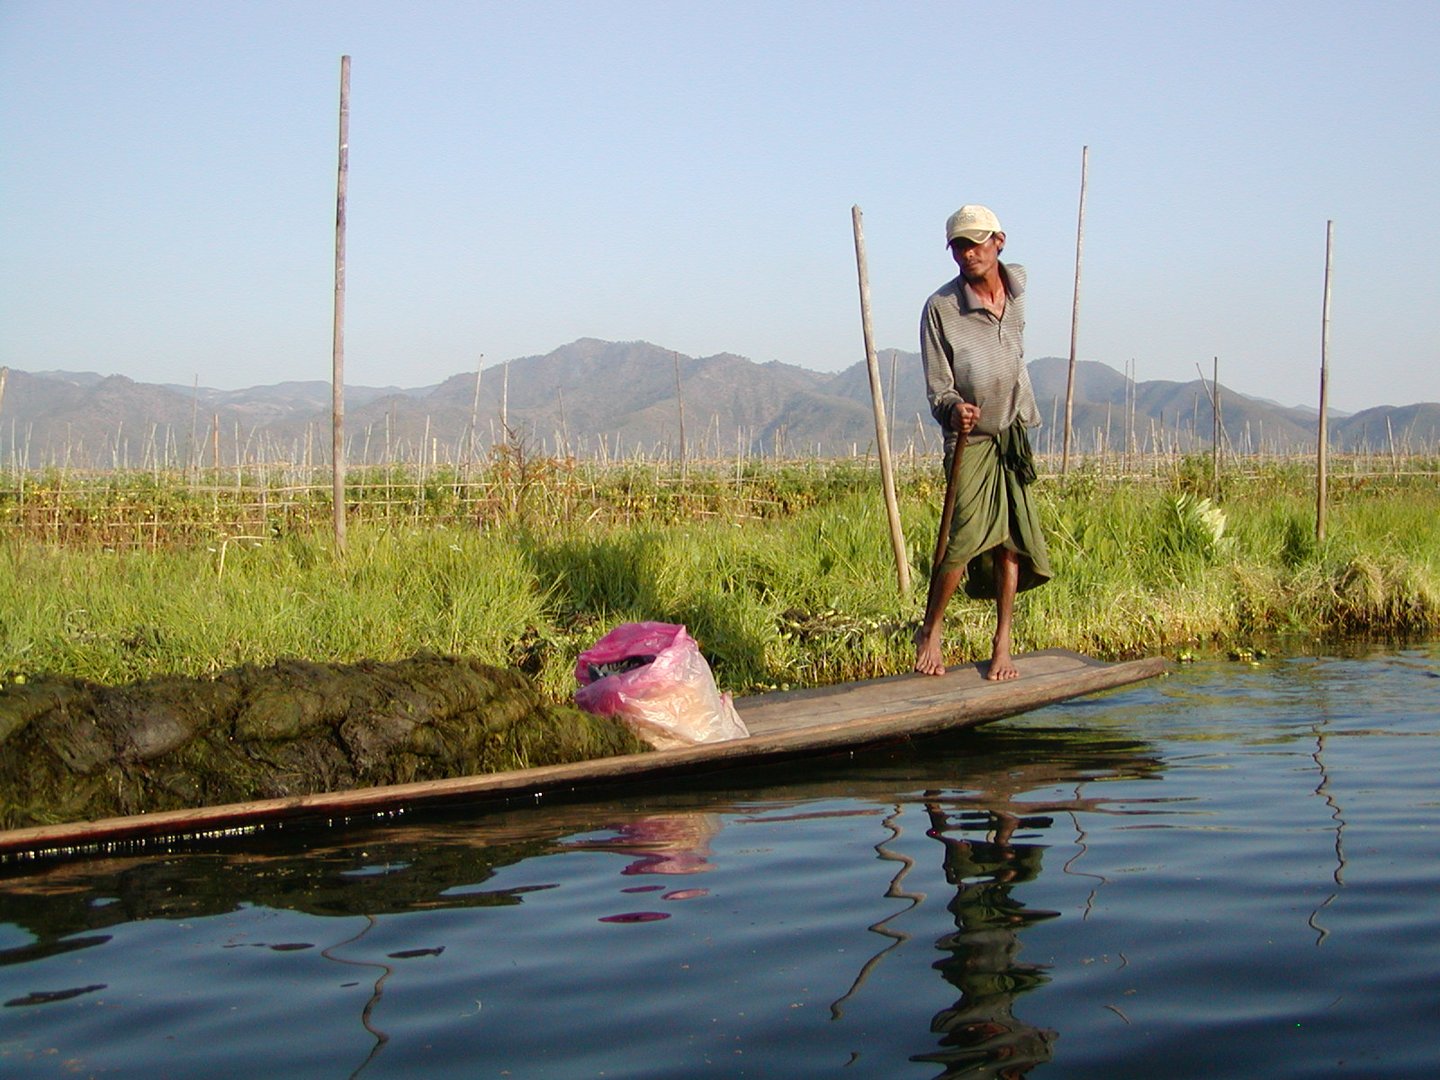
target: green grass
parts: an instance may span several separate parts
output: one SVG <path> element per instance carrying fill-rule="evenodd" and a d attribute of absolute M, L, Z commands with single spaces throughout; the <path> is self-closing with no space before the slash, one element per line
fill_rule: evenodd
<path fill-rule="evenodd" d="M 571 695 L 575 655 L 616 623 L 650 618 L 687 624 L 724 687 L 736 691 L 821 683 L 908 670 L 938 517 L 939 471 L 934 463 L 901 471 L 900 502 L 914 586 L 901 597 L 877 480 L 862 463 L 692 467 L 687 482 L 654 466 L 579 467 L 571 463 L 511 463 L 489 476 L 484 499 L 467 498 L 454 477 L 433 477 L 401 498 L 356 499 L 345 559 L 331 550 L 327 507 L 269 503 L 241 526 L 217 510 L 218 497 L 147 477 L 67 493 L 32 482 L 23 505 L 1 493 L 0 563 L 0 681 L 46 673 L 116 683 L 167 673 L 198 675 L 286 657 L 339 662 L 440 652 L 523 669 L 555 700 Z M 1303 472 L 1283 465 L 1224 476 L 1221 498 L 1207 505 L 1208 463 L 1184 462 L 1151 482 L 1119 482 L 1090 473 L 1042 478 L 1035 488 L 1049 536 L 1056 581 L 1019 598 L 1017 648 L 1067 647 L 1110 658 L 1199 647 L 1223 648 L 1257 634 L 1421 634 L 1440 627 L 1440 487 L 1432 475 L 1334 480 L 1326 540 L 1314 541 L 1314 494 Z M 947 654 L 955 661 L 987 655 L 994 610 L 960 597 L 947 618 Z"/>

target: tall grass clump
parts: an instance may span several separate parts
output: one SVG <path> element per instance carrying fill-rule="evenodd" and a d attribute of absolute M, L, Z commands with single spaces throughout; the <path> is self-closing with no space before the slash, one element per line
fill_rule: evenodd
<path fill-rule="evenodd" d="M 918 460 L 900 468 L 900 508 L 913 589 L 902 597 L 874 469 L 862 462 L 691 464 L 687 477 L 656 465 L 513 461 L 486 474 L 484 497 L 459 491 L 460 477 L 431 473 L 403 499 L 391 498 L 404 477 L 387 474 L 365 492 L 377 502 L 354 516 L 345 557 L 332 551 L 326 518 L 265 505 L 266 517 L 239 527 L 204 521 L 203 499 L 177 495 L 113 481 L 106 497 L 124 501 L 127 528 L 116 531 L 99 515 L 87 525 L 58 501 L 62 486 L 0 522 L 0 679 L 38 671 L 115 682 L 168 673 L 200 675 L 289 656 L 325 661 L 398 658 L 420 652 L 459 654 L 524 670 L 553 698 L 570 695 L 576 654 L 621 621 L 658 620 L 687 624 L 727 690 L 806 685 L 908 671 L 924 600 L 942 488 L 938 461 Z M 1440 488 L 1432 476 L 1336 477 L 1325 541 L 1314 538 L 1314 491 L 1303 469 L 1249 466 L 1228 471 L 1213 491 L 1209 468 L 1182 461 L 1175 468 L 1121 481 L 1093 469 L 1043 477 L 1032 487 L 1047 532 L 1055 580 L 1018 600 L 1016 649 L 1067 647 L 1109 659 L 1265 634 L 1423 634 L 1440 628 Z M 947 658 L 956 663 L 988 657 L 994 606 L 956 596 L 946 617 Z M 189 524 L 171 529 L 171 511 Z"/>
<path fill-rule="evenodd" d="M 886 654 L 882 646 L 913 614 L 895 591 L 895 570 L 886 547 L 875 544 L 875 529 L 885 527 L 868 500 L 852 492 L 778 520 L 744 523 L 716 520 L 607 531 L 606 535 L 531 533 L 521 541 L 533 570 L 536 589 L 548 597 L 557 632 L 547 644 L 573 661 L 574 653 L 614 625 L 629 621 L 657 620 L 684 623 L 731 685 L 747 688 L 808 684 L 859 672 L 878 673 Z M 570 668 L 559 675 L 546 655 L 547 685 L 564 684 Z"/>
<path fill-rule="evenodd" d="M 513 543 L 496 534 L 473 531 L 361 529 L 351 533 L 351 557 L 337 561 L 326 538 L 303 534 L 226 546 L 187 547 L 158 553 L 0 543 L 0 586 L 9 598 L 0 627 L 0 673 L 36 671 L 117 683 L 161 673 L 208 675 L 228 667 L 292 656 L 340 662 L 396 658 L 422 651 L 471 655 L 488 663 L 511 664 L 516 642 L 545 617 L 544 598 L 533 591 L 528 569 Z"/>

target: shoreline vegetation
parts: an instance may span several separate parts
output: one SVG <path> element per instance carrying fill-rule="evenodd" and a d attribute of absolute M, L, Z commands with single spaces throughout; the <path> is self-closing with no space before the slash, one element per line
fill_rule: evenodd
<path fill-rule="evenodd" d="M 909 672 L 924 601 L 943 486 L 937 459 L 902 461 L 896 487 L 913 588 L 901 595 L 875 464 L 862 459 L 601 465 L 502 454 L 474 471 L 398 467 L 351 477 L 345 554 L 334 550 L 329 485 L 296 484 L 276 470 L 220 474 L 131 472 L 0 474 L 0 829 L 295 794 L 352 786 L 557 764 L 644 748 L 622 723 L 581 713 L 572 702 L 576 656 L 619 623 L 648 620 L 686 624 L 722 688 L 739 695 Z M 1316 639 L 1421 637 L 1440 626 L 1440 458 L 1410 458 L 1384 473 L 1342 464 L 1331 473 L 1325 542 L 1315 540 L 1315 481 L 1304 464 L 1233 462 L 1223 472 L 1198 455 L 1123 471 L 1083 464 L 1066 476 L 1044 475 L 1035 483 L 1056 580 L 1018 598 L 1013 642 L 1017 653 L 1060 646 L 1110 661 L 1157 654 L 1180 660 L 1227 652 L 1240 659 L 1313 648 Z M 946 618 L 947 664 L 988 658 L 993 609 L 957 595 Z"/>
<path fill-rule="evenodd" d="M 569 701 L 576 655 L 618 623 L 647 619 L 686 624 L 723 687 L 737 694 L 895 674 L 910 669 L 938 519 L 942 480 L 937 461 L 916 456 L 897 463 L 897 492 L 913 585 L 901 596 L 873 459 L 597 464 L 533 457 L 502 445 L 486 462 L 460 467 L 397 466 L 351 473 L 347 554 L 336 558 L 330 531 L 329 484 L 298 484 L 279 467 L 177 472 L 0 474 L 0 685 L 49 675 L 113 685 L 168 675 L 209 677 L 234 667 L 294 658 L 325 663 L 394 660 L 422 653 L 463 656 L 525 672 L 551 701 Z M 1056 572 L 1055 581 L 1018 599 L 1016 651 L 1064 647 L 1106 659 L 1235 651 L 1276 635 L 1414 637 L 1440 629 L 1440 457 L 1331 461 L 1326 541 L 1315 541 L 1316 484 L 1308 463 L 1232 458 L 1219 470 L 1209 454 L 1138 461 L 1082 461 L 1065 476 L 1042 472 L 1036 490 Z M 991 610 L 958 596 L 947 619 L 946 662 L 972 662 L 988 656 Z"/>

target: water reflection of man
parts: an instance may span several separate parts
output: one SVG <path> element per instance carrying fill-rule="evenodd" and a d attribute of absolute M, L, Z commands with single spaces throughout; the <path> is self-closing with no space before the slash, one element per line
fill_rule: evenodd
<path fill-rule="evenodd" d="M 1019 961 L 1020 931 L 1033 923 L 1056 916 L 1058 912 L 1028 909 L 1011 894 L 1013 889 L 1040 876 L 1043 846 L 1014 843 L 1014 831 L 1026 820 L 1005 811 L 986 810 L 987 832 L 982 840 L 963 835 L 974 827 L 952 822 L 941 804 L 932 801 L 925 804 L 931 824 L 927 834 L 944 844 L 944 873 L 957 892 L 947 907 L 956 922 L 957 932 L 937 940 L 937 948 L 950 954 L 933 966 L 962 993 L 958 1001 L 932 1018 L 931 1030 L 942 1035 L 939 1050 L 912 1058 L 944 1065 L 944 1075 L 1007 1078 L 1023 1076 L 1038 1064 L 1050 1061 L 1057 1032 L 1028 1024 L 1012 1015 L 1016 997 L 1049 981 L 1042 966 Z"/>

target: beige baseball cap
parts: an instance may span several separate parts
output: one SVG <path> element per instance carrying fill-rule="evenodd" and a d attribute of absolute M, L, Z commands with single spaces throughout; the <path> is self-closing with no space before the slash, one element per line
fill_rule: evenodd
<path fill-rule="evenodd" d="M 1003 232 L 1001 225 L 995 214 L 986 206 L 966 204 L 956 211 L 946 220 L 946 242 L 947 246 L 958 238 L 963 238 L 975 243 L 981 243 L 994 233 Z"/>

